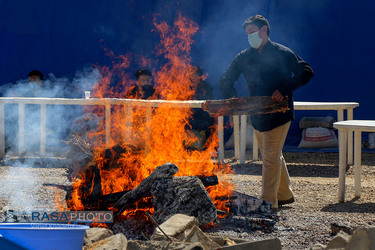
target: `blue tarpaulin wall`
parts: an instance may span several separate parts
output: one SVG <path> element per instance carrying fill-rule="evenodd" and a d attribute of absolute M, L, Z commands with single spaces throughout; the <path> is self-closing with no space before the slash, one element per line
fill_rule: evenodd
<path fill-rule="evenodd" d="M 370 1 L 298 0 L 238 0 L 234 1 L 222 0 L 106 0 L 76 1 L 68 0 L 60 1 L 40 0 L 36 1 L 20 0 L 0 0 L 0 84 L 13 83 L 20 79 L 25 79 L 29 70 L 38 69 L 47 75 L 52 72 L 56 77 L 74 77 L 76 72 L 89 65 L 110 65 L 110 58 L 106 56 L 103 47 L 107 47 L 117 55 L 129 53 L 155 59 L 154 49 L 160 40 L 153 24 L 154 15 L 172 25 L 178 13 L 193 20 L 201 27 L 196 35 L 191 54 L 194 64 L 200 65 L 208 76 L 208 81 L 215 89 L 216 98 L 221 98 L 218 88 L 218 80 L 234 56 L 248 45 L 246 36 L 241 26 L 243 21 L 250 16 L 258 13 L 267 17 L 271 25 L 271 39 L 289 47 L 312 65 L 315 75 L 311 82 L 295 92 L 295 99 L 302 101 L 354 101 L 360 103 L 360 107 L 354 110 L 354 119 L 375 119 L 374 98 L 374 79 L 373 66 L 375 50 L 373 43 L 375 31 L 372 27 L 375 17 L 375 4 Z M 296 111 L 297 121 L 304 116 L 336 116 L 335 111 Z M 236 86 L 244 96 L 248 93 L 242 78 Z M 290 134 L 299 134 L 298 123 L 294 122 Z M 135 71 L 138 67 L 136 57 L 128 71 Z"/>

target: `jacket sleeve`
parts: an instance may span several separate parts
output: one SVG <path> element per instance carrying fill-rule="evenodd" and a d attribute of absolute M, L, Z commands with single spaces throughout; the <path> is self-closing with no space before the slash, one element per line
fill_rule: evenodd
<path fill-rule="evenodd" d="M 283 84 L 279 90 L 283 95 L 287 95 L 302 86 L 308 83 L 312 77 L 313 77 L 314 73 L 310 65 L 301 58 L 296 54 L 293 52 L 289 53 L 288 54 L 286 60 L 287 65 L 291 71 L 292 75 L 290 79 L 290 80 Z"/>
<path fill-rule="evenodd" d="M 237 93 L 235 87 L 234 89 L 234 84 L 238 79 L 241 73 L 241 71 L 239 65 L 239 56 L 237 55 L 234 59 L 221 77 L 219 83 L 220 90 L 222 95 L 225 99 L 235 97 L 237 97 Z"/>

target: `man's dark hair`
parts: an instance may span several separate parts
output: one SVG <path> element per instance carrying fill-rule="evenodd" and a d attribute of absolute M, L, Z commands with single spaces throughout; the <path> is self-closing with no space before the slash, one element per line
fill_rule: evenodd
<path fill-rule="evenodd" d="M 147 69 L 141 69 L 139 70 L 135 73 L 135 75 L 137 80 L 138 80 L 140 76 L 144 75 L 148 76 L 152 76 L 152 73 Z"/>
<path fill-rule="evenodd" d="M 257 26 L 260 30 L 264 25 L 267 26 L 267 34 L 269 37 L 270 31 L 270 27 L 269 23 L 267 19 L 261 15 L 254 15 L 245 20 L 242 26 L 244 30 L 250 24 L 255 24 L 253 25 Z"/>
<path fill-rule="evenodd" d="M 32 71 L 28 73 L 28 77 L 34 76 L 38 76 L 40 80 L 44 81 L 42 80 L 44 80 L 44 76 L 43 76 L 42 72 L 41 72 L 37 70 L 32 70 Z"/>

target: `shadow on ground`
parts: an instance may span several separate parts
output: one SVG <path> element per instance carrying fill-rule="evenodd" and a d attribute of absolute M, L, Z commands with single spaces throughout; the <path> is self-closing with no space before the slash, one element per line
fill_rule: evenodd
<path fill-rule="evenodd" d="M 375 203 L 355 203 L 358 199 L 359 198 L 355 198 L 351 200 L 346 202 L 340 203 L 330 204 L 326 206 L 321 209 L 322 212 L 335 212 L 356 213 L 375 213 Z"/>
<path fill-rule="evenodd" d="M 310 163 L 287 163 L 288 170 L 291 177 L 319 177 L 334 178 L 338 177 L 339 171 L 339 167 L 336 165 L 308 164 Z M 255 162 L 251 162 L 244 164 L 231 164 L 232 169 L 234 170 L 236 174 L 249 175 L 253 175 L 262 176 L 262 162 L 258 161 L 253 161 Z M 348 166 L 347 170 L 350 168 Z"/>

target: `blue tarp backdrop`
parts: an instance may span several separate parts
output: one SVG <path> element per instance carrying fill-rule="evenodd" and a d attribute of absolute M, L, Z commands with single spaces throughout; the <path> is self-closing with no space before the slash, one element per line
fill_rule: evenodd
<path fill-rule="evenodd" d="M 191 18 L 201 27 L 195 36 L 191 54 L 194 64 L 200 65 L 208 76 L 207 80 L 215 89 L 216 98 L 221 98 L 218 88 L 218 79 L 235 55 L 248 46 L 247 38 L 241 26 L 243 21 L 250 16 L 258 13 L 267 17 L 271 25 L 271 39 L 289 47 L 311 64 L 315 72 L 314 78 L 307 85 L 295 91 L 295 100 L 306 101 L 354 101 L 360 103 L 360 107 L 354 110 L 354 119 L 375 119 L 373 83 L 374 83 L 373 63 L 375 30 L 371 28 L 375 18 L 375 3 L 363 0 L 356 1 L 342 0 L 285 0 L 281 1 L 271 0 L 108 0 L 75 1 L 71 0 L 58 1 L 42 0 L 36 1 L 20 0 L 0 0 L 0 84 L 14 83 L 18 80 L 27 78 L 27 73 L 35 68 L 47 75 L 52 72 L 56 77 L 74 77 L 77 72 L 90 65 L 107 65 L 112 63 L 102 47 L 107 47 L 117 55 L 130 53 L 144 56 L 158 62 L 154 50 L 159 41 L 159 36 L 153 25 L 154 14 L 171 25 L 178 14 Z M 296 115 L 297 121 L 304 116 L 336 116 L 335 112 L 297 111 Z M 248 93 L 243 78 L 235 85 L 244 96 Z M 129 70 L 131 75 L 139 66 L 135 57 Z M 298 122 L 294 122 L 290 133 L 298 133 Z"/>

